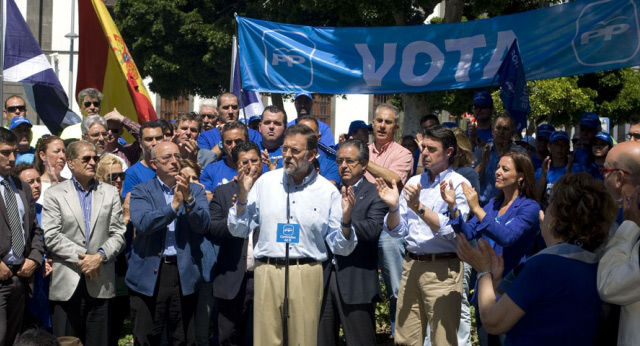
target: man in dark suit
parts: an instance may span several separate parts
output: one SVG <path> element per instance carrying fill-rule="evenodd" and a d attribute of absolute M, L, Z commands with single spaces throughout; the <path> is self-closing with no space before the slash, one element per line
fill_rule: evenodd
<path fill-rule="evenodd" d="M 35 271 L 43 262 L 43 246 L 42 231 L 37 225 L 35 210 L 35 204 L 29 186 L 18 179 L 10 175 L 15 165 L 17 141 L 16 136 L 10 131 L 4 128 L 0 128 L 0 211 L 1 215 L 0 220 L 0 346 L 12 345 L 16 336 L 22 327 L 23 316 L 25 311 L 29 280 Z"/>
<path fill-rule="evenodd" d="M 251 344 L 252 336 L 251 313 L 253 309 L 253 246 L 257 239 L 258 229 L 254 230 L 252 236 L 248 238 L 240 238 L 232 236 L 227 227 L 227 220 L 228 210 L 233 206 L 234 198 L 239 192 L 238 184 L 235 180 L 219 186 L 214 190 L 213 199 L 210 204 L 211 224 L 211 233 L 215 239 L 219 241 L 220 247 L 218 259 L 213 269 L 213 295 L 218 298 L 219 308 L 218 321 L 219 339 L 220 345 L 240 345 Z M 254 142 L 241 142 L 232 151 L 232 158 L 239 171 L 243 170 L 257 180 L 262 173 L 262 165 L 259 147 Z"/>
<path fill-rule="evenodd" d="M 382 230 L 384 217 L 388 210 L 386 204 L 378 197 L 376 186 L 363 178 L 369 159 L 369 151 L 367 146 L 359 140 L 348 140 L 340 145 L 336 160 L 342 184 L 342 192 L 343 224 L 350 224 L 357 235 L 358 244 L 351 254 L 347 256 L 330 254 L 328 260 L 323 263 L 324 275 L 324 294 L 318 336 L 318 346 L 339 345 L 338 335 L 340 323 L 342 323 L 347 345 L 375 345 L 375 303 L 379 300 L 380 290 L 377 269 L 378 240 Z M 350 210 L 350 221 L 346 216 Z"/>
<path fill-rule="evenodd" d="M 132 244 L 132 250 L 125 282 L 130 289 L 131 298 L 130 302 L 133 325 L 133 334 L 136 345 L 160 345 L 162 331 L 167 330 L 169 345 L 194 345 L 194 312 L 197 301 L 197 291 L 201 278 L 199 265 L 202 257 L 199 246 L 202 241 L 202 234 L 210 229 L 210 218 L 207 208 L 208 201 L 202 187 L 196 184 L 190 184 L 188 175 L 180 173 L 181 159 L 178 146 L 171 142 L 160 142 L 151 150 L 151 167 L 156 170 L 156 178 L 135 186 L 131 194 L 131 221 L 136 229 L 136 236 Z"/>

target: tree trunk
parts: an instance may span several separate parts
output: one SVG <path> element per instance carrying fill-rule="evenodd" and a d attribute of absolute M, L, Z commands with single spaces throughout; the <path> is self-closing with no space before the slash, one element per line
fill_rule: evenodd
<path fill-rule="evenodd" d="M 464 5 L 464 0 L 445 0 L 445 15 L 443 19 L 443 23 L 453 23 L 460 22 L 462 18 Z"/>
<path fill-rule="evenodd" d="M 284 109 L 282 94 L 278 93 L 272 93 L 271 96 L 271 101 L 272 105 L 278 106 L 280 109 Z"/>

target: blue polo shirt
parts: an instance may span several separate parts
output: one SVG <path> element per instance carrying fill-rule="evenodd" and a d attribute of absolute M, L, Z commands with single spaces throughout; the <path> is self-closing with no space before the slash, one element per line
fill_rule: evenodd
<path fill-rule="evenodd" d="M 204 149 L 211 150 L 215 146 L 219 144 L 222 139 L 220 131 L 217 127 L 200 134 L 197 141 L 199 149 Z M 255 143 L 262 143 L 262 138 L 259 132 L 252 129 L 248 129 L 249 135 L 249 140 Z"/>
<path fill-rule="evenodd" d="M 128 193 L 132 191 L 135 186 L 141 183 L 144 183 L 154 178 L 156 175 L 155 171 L 152 169 L 143 165 L 141 161 L 139 161 L 127 169 L 125 179 L 123 183 L 122 197 L 125 198 Z"/>
<path fill-rule="evenodd" d="M 228 166 L 227 162 L 223 159 L 207 166 L 203 170 L 200 178 L 200 182 L 205 186 L 205 190 L 213 192 L 217 186 L 221 185 L 233 180 L 234 177 L 237 176 L 237 170 Z"/>

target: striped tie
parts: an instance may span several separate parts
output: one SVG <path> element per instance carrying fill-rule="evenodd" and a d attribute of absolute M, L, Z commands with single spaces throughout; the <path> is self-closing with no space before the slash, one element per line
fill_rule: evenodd
<path fill-rule="evenodd" d="M 7 178 L 2 181 L 2 185 L 4 186 L 4 199 L 9 219 L 12 237 L 12 251 L 16 257 L 22 257 L 24 254 L 24 243 L 22 227 L 16 198 Z"/>

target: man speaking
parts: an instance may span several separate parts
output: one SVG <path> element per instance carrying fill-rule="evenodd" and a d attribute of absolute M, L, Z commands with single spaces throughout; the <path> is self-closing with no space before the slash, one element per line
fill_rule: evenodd
<path fill-rule="evenodd" d="M 228 221 L 229 232 L 235 236 L 246 238 L 255 224 L 261 227 L 254 253 L 256 264 L 254 279 L 255 288 L 254 299 L 254 345 L 283 345 L 283 319 L 281 314 L 285 288 L 285 246 L 289 246 L 289 302 L 288 337 L 290 345 L 316 346 L 317 342 L 317 332 L 322 296 L 323 280 L 322 261 L 327 259 L 326 243 L 334 254 L 346 256 L 352 252 L 357 243 L 356 234 L 352 230 L 349 210 L 344 218 L 342 204 L 349 205 L 347 196 L 343 196 L 330 182 L 317 174 L 312 164 L 317 152 L 317 138 L 314 132 L 306 126 L 294 125 L 287 129 L 282 149 L 283 159 L 283 168 L 266 173 L 255 182 L 250 168 L 238 172 L 239 191 L 235 205 L 229 210 Z"/>

